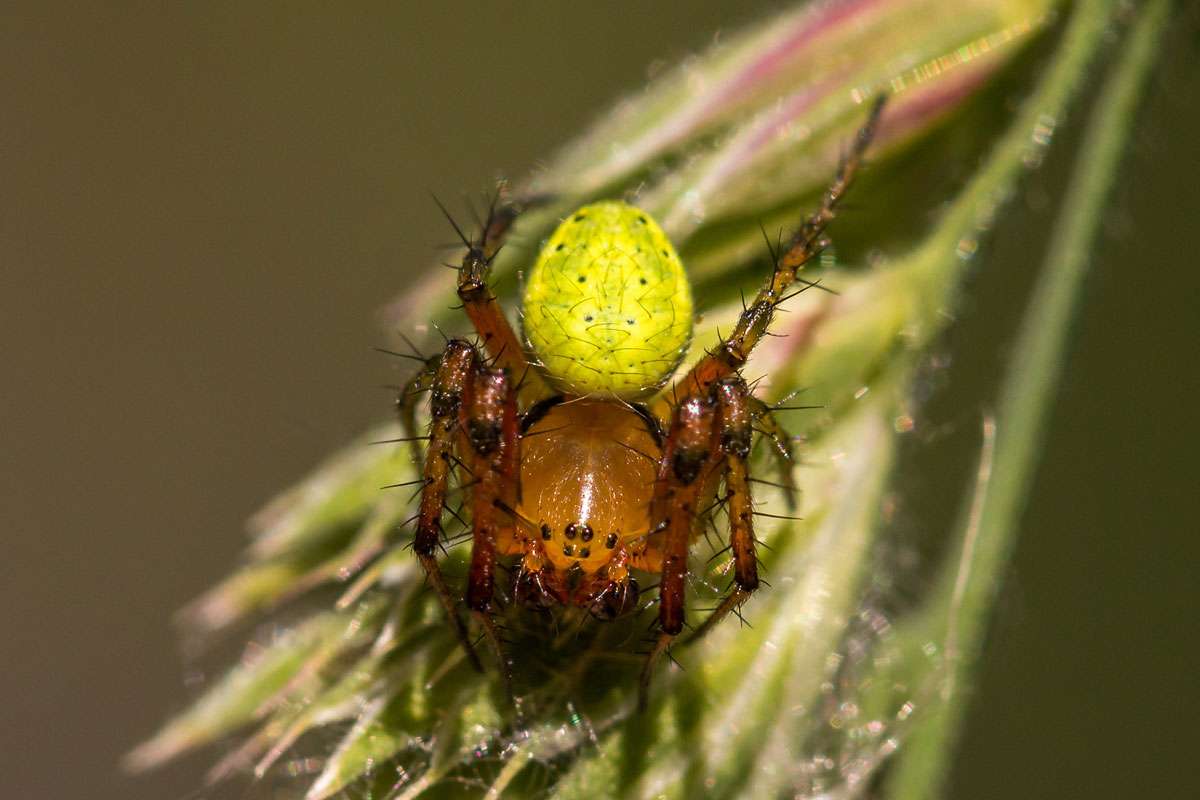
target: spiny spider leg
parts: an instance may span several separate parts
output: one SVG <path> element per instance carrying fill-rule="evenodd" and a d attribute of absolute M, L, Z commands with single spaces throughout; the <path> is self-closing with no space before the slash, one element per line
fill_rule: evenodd
<path fill-rule="evenodd" d="M 679 398 L 706 395 L 715 382 L 738 371 L 746 364 L 751 352 L 769 328 L 775 307 L 788 297 L 788 291 L 798 279 L 798 273 L 806 263 L 821 252 L 829 244 L 823 233 L 834 217 L 838 206 L 862 165 L 863 157 L 874 136 L 886 96 L 882 94 L 874 103 L 866 121 L 858 131 L 853 144 L 842 160 L 834 179 L 824 194 L 820 208 L 806 219 L 791 237 L 786 249 L 775 261 L 773 274 L 741 316 L 733 332 L 722 340 L 714 350 L 703 358 L 678 382 L 668 395 Z"/>
<path fill-rule="evenodd" d="M 734 562 L 734 580 L 738 588 L 746 593 L 753 592 L 759 585 L 752 516 L 751 493 L 748 480 L 749 474 L 747 461 L 750 456 L 753 413 L 750 391 L 740 376 L 735 375 L 723 379 L 714 385 L 713 397 L 716 407 L 716 421 L 720 451 L 724 456 L 726 494 L 729 504 L 728 514 L 731 527 L 730 540 Z"/>
<path fill-rule="evenodd" d="M 730 542 L 734 563 L 734 586 L 724 600 L 692 635 L 693 640 L 702 637 L 734 609 L 748 598 L 759 586 L 753 519 L 752 497 L 749 481 L 748 460 L 751 448 L 751 434 L 754 406 L 757 402 L 740 376 L 735 375 L 722 379 L 714 385 L 714 398 L 717 408 L 717 421 L 721 451 L 725 457 L 724 475 L 730 525 Z"/>
<path fill-rule="evenodd" d="M 433 387 L 442 355 L 436 355 L 428 359 L 422 369 L 406 382 L 397 396 L 395 403 L 397 415 L 400 421 L 404 438 L 409 441 L 413 462 L 419 464 L 424 461 L 416 421 L 416 406 L 421 395 Z"/>
<path fill-rule="evenodd" d="M 748 395 L 746 401 L 749 405 L 754 421 L 758 426 L 759 432 L 770 441 L 772 454 L 776 463 L 777 472 L 789 511 L 795 511 L 797 490 L 793 472 L 795 461 L 793 442 L 774 416 L 773 409 L 760 399 Z"/>
<path fill-rule="evenodd" d="M 676 407 L 662 453 L 652 503 L 656 529 L 663 530 L 659 611 L 659 636 L 644 665 L 639 686 L 639 710 L 646 707 L 650 681 L 658 661 L 684 626 L 684 608 L 689 544 L 706 475 L 710 471 L 716 444 L 714 433 L 714 407 L 707 397 L 687 397 Z"/>
<path fill-rule="evenodd" d="M 444 207 L 439 206 L 467 248 L 458 271 L 457 291 L 464 308 L 484 347 L 497 366 L 505 368 L 519 381 L 530 380 L 535 386 L 541 379 L 530 366 L 521 341 L 505 316 L 487 281 L 492 262 L 503 245 L 514 222 L 524 208 L 540 202 L 540 197 L 526 200 L 511 202 L 498 206 L 493 202 L 479 237 L 472 241 L 464 235 Z"/>
<path fill-rule="evenodd" d="M 466 418 L 467 437 L 474 452 L 473 467 L 477 482 L 473 489 L 471 560 L 466 601 L 483 630 L 499 661 L 508 697 L 513 699 L 510 663 L 504 652 L 492 615 L 498 538 L 501 532 L 501 507 L 512 507 L 515 502 L 517 479 L 518 421 L 515 386 L 506 370 L 481 369 L 476 373 Z"/>
<path fill-rule="evenodd" d="M 755 401 L 744 381 L 736 374 L 717 380 L 706 397 L 689 397 L 677 407 L 664 449 L 656 492 L 657 507 L 666 510 L 659 617 L 660 634 L 643 668 L 639 694 L 639 707 L 645 709 L 650 681 L 657 662 L 683 630 L 688 548 L 697 516 L 697 502 L 709 492 L 719 469 L 723 468 L 730 523 L 730 546 L 734 561 L 734 588 L 691 638 L 699 638 L 750 596 L 759 587 L 752 504 L 747 460 L 751 449 Z"/>
<path fill-rule="evenodd" d="M 441 516 L 446 498 L 448 482 L 454 459 L 454 448 L 463 428 L 464 406 L 469 405 L 473 381 L 478 369 L 478 357 L 473 346 L 463 340 L 451 340 L 439 358 L 432 388 L 430 435 L 424 470 L 425 485 L 422 490 L 413 548 L 451 622 L 462 646 L 473 666 L 481 672 L 483 667 L 471 644 L 467 629 L 458 613 L 457 606 L 437 562 L 437 552 L 441 543 Z"/>
<path fill-rule="evenodd" d="M 712 472 L 723 464 L 731 524 L 731 545 L 735 567 L 734 588 L 695 634 L 700 637 L 743 602 L 758 586 L 747 460 L 754 415 L 764 420 L 764 429 L 776 443 L 788 441 L 753 398 L 739 373 L 756 345 L 768 331 L 776 307 L 790 296 L 786 293 L 799 280 L 798 271 L 829 244 L 823 233 L 856 175 L 877 128 L 886 97 L 879 96 L 824 195 L 820 208 L 803 222 L 775 261 L 772 277 L 743 312 L 732 334 L 722 339 L 715 350 L 700 360 L 667 394 L 676 401 L 671 428 L 663 450 L 651 513 L 664 534 L 659 616 L 660 634 L 643 668 L 638 705 L 644 709 L 654 666 L 683 628 L 688 544 L 697 514 L 697 501 L 704 495 Z M 783 484 L 790 495 L 789 479 Z"/>

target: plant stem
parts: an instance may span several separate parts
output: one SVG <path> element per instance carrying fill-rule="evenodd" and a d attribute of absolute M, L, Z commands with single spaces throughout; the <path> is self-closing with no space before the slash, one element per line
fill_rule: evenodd
<path fill-rule="evenodd" d="M 1046 254 L 1045 263 L 1015 345 L 1014 356 L 998 401 L 997 438 L 991 472 L 978 508 L 976 534 L 962 544 L 972 546 L 969 569 L 993 580 L 972 580 L 954 587 L 955 570 L 947 575 L 949 585 L 940 594 L 958 594 L 950 630 L 960 655 L 948 664 L 948 694 L 914 734 L 893 786 L 896 799 L 937 796 L 946 774 L 956 734 L 966 710 L 965 695 L 978 657 L 987 618 L 1031 487 L 1039 451 L 1065 359 L 1070 328 L 1090 262 L 1090 253 L 1103 219 L 1103 212 L 1131 132 L 1142 87 L 1157 56 L 1157 45 L 1171 9 L 1168 0 L 1152 0 L 1143 6 L 1118 60 L 1093 109 L 1067 190 L 1059 223 Z"/>

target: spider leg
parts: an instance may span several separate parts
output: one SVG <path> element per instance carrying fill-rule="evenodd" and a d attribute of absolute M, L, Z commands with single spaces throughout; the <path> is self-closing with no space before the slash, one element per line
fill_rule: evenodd
<path fill-rule="evenodd" d="M 733 332 L 722 340 L 715 349 L 695 364 L 689 372 L 677 382 L 671 391 L 675 397 L 706 396 L 715 382 L 740 370 L 746 363 L 753 349 L 769 329 L 775 307 L 789 297 L 788 290 L 798 281 L 804 285 L 799 292 L 816 285 L 798 277 L 799 270 L 829 244 L 823 233 L 835 216 L 838 206 L 862 165 L 864 155 L 873 138 L 884 103 L 882 94 L 873 105 L 867 120 L 858 131 L 853 143 L 841 162 L 834 179 L 825 192 L 820 208 L 808 217 L 793 234 L 785 249 L 775 260 L 773 274 L 754 299 L 744 310 Z"/>
<path fill-rule="evenodd" d="M 707 396 L 686 398 L 676 409 L 660 463 L 654 506 L 663 516 L 664 535 L 660 590 L 659 635 L 643 668 L 638 707 L 645 708 L 650 680 L 657 663 L 683 629 L 688 550 L 696 524 L 703 514 L 698 502 L 712 493 L 718 470 L 723 470 L 730 528 L 730 543 L 734 564 L 734 588 L 690 638 L 700 638 L 744 601 L 759 587 L 748 464 L 757 404 L 744 380 L 736 373 L 716 381 Z"/>
<path fill-rule="evenodd" d="M 506 370 L 481 369 L 473 377 L 473 389 L 466 413 L 466 435 L 474 452 L 473 469 L 478 481 L 472 490 L 472 549 L 466 601 L 499 660 L 508 696 L 513 698 L 510 662 L 504 653 L 496 626 L 492 617 L 498 537 L 501 531 L 501 508 L 516 497 L 518 423 L 515 386 Z"/>
<path fill-rule="evenodd" d="M 430 437 L 423 474 L 425 481 L 421 494 L 417 528 L 413 548 L 452 624 L 459 640 L 473 666 L 482 672 L 482 665 L 471 644 L 467 629 L 458 613 L 456 604 L 438 564 L 436 555 L 441 541 L 441 516 L 445 502 L 464 405 L 469 405 L 473 380 L 478 368 L 478 357 L 473 346 L 463 340 L 451 340 L 439 359 L 432 385 Z"/>
<path fill-rule="evenodd" d="M 720 450 L 724 457 L 726 493 L 729 509 L 730 531 L 730 545 L 734 561 L 734 585 L 731 591 L 690 638 L 695 639 L 702 637 L 750 596 L 759 586 L 753 524 L 753 512 L 747 460 L 750 454 L 754 399 L 740 375 L 732 375 L 714 384 L 713 393 Z"/>
<path fill-rule="evenodd" d="M 707 397 L 689 397 L 676 407 L 660 463 L 652 508 L 664 532 L 659 605 L 659 636 L 644 665 L 639 688 L 639 709 L 646 708 L 649 686 L 657 662 L 683 628 L 688 552 L 706 473 L 711 469 L 716 447 L 714 436 L 714 407 Z"/>
<path fill-rule="evenodd" d="M 463 239 L 467 248 L 458 271 L 457 291 L 466 313 L 495 366 L 507 369 L 517 382 L 531 381 L 528 396 L 545 395 L 539 375 L 532 370 L 521 341 L 505 316 L 488 283 L 488 276 L 493 260 L 501 248 L 513 224 L 523 209 L 539 201 L 535 198 L 524 201 L 516 201 L 498 206 L 493 202 L 479 236 L 473 240 Z M 457 232 L 459 227 L 450 219 Z"/>
<path fill-rule="evenodd" d="M 420 395 L 433 387 L 442 356 L 438 355 L 430 358 L 416 375 L 404 384 L 395 401 L 396 411 L 402 427 L 403 435 L 410 443 L 413 462 L 419 464 L 423 462 L 423 456 L 416 425 L 416 408 Z"/>
<path fill-rule="evenodd" d="M 761 400 L 747 394 L 746 401 L 750 408 L 754 421 L 758 424 L 760 432 L 768 439 L 772 446 L 771 450 L 776 464 L 777 472 L 789 511 L 794 511 L 796 506 L 797 489 L 793 472 L 795 461 L 793 442 L 776 418 L 770 406 Z"/>

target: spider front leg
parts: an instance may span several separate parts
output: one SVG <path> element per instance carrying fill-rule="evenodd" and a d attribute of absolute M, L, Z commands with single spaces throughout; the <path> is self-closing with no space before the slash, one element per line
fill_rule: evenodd
<path fill-rule="evenodd" d="M 723 469 L 730 524 L 730 545 L 734 561 L 734 588 L 694 635 L 698 638 L 748 598 L 759 586 L 753 526 L 753 513 L 747 461 L 751 450 L 755 400 L 739 374 L 716 381 L 706 397 L 689 397 L 676 409 L 662 458 L 654 503 L 658 513 L 666 515 L 660 526 L 664 529 L 659 618 L 660 633 L 643 669 L 638 706 L 644 708 L 655 665 L 684 627 L 688 551 L 697 521 L 698 502 L 712 491 L 719 469 Z"/>
<path fill-rule="evenodd" d="M 505 316 L 487 281 L 493 260 L 503 245 L 513 224 L 523 209 L 540 202 L 539 197 L 498 206 L 493 202 L 478 239 L 468 239 L 443 206 L 442 210 L 467 248 L 458 271 L 457 292 L 465 311 L 494 365 L 504 368 L 520 383 L 531 381 L 530 395 L 540 391 L 540 377 L 531 368 L 520 340 Z"/>
<path fill-rule="evenodd" d="M 693 638 L 700 638 L 748 598 L 759 587 L 748 460 L 751 451 L 753 408 L 757 402 L 739 374 L 719 380 L 713 387 L 719 445 L 725 463 L 724 478 L 730 526 L 730 545 L 734 566 L 734 584 L 729 594 L 696 631 Z"/>
<path fill-rule="evenodd" d="M 518 423 L 515 388 L 506 370 L 481 369 L 476 373 L 466 417 L 466 436 L 474 453 L 473 464 L 474 482 L 472 488 L 472 549 L 466 601 L 498 658 L 508 695 L 512 699 L 511 670 L 492 616 L 498 539 L 501 533 L 501 509 L 516 506 L 517 481 Z"/>
<path fill-rule="evenodd" d="M 451 340 L 438 361 L 432 384 L 430 433 L 423 474 L 424 485 L 422 489 L 413 548 L 438 598 L 451 621 L 460 642 L 473 666 L 481 672 L 483 667 L 471 644 L 467 629 L 458 613 L 457 606 L 438 564 L 437 557 L 442 535 L 441 518 L 453 465 L 455 445 L 461 438 L 465 401 L 469 401 L 479 368 L 478 357 L 473 346 L 461 340 Z"/>
<path fill-rule="evenodd" d="M 686 397 L 675 410 L 659 464 L 652 504 L 653 519 L 657 520 L 656 529 L 663 531 L 659 611 L 659 636 L 644 665 L 639 688 L 639 710 L 646 707 L 650 681 L 657 663 L 684 626 L 688 551 L 696 521 L 702 490 L 711 471 L 718 447 L 713 425 L 714 409 L 709 397 Z"/>
<path fill-rule="evenodd" d="M 873 138 L 885 103 L 885 95 L 881 95 L 875 102 L 849 150 L 843 158 L 834 179 L 825 192 L 820 208 L 808 217 L 792 235 L 785 250 L 776 256 L 772 276 L 742 313 L 732 333 L 721 341 L 715 349 L 697 362 L 687 374 L 677 382 L 668 397 L 706 396 L 716 382 L 739 371 L 746 363 L 753 349 L 769 329 L 775 307 L 790 297 L 789 292 L 797 282 L 804 285 L 796 291 L 803 291 L 817 285 L 799 277 L 799 271 L 828 245 L 824 230 L 834 218 L 838 207 L 861 167 L 865 153 Z"/>

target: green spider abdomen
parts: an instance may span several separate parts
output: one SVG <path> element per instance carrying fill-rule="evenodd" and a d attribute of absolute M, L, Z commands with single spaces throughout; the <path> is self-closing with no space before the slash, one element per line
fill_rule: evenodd
<path fill-rule="evenodd" d="M 634 400 L 661 387 L 685 355 L 692 333 L 693 301 L 683 265 L 663 231 L 648 214 L 624 202 L 608 201 L 584 206 L 563 221 L 546 242 L 531 272 L 522 305 L 525 339 L 550 380 L 559 390 L 572 395 L 605 395 Z"/>

